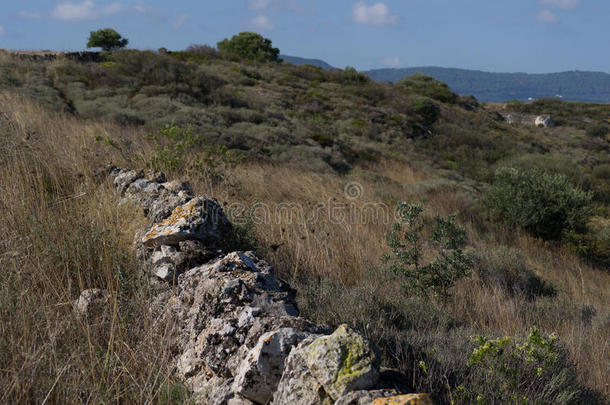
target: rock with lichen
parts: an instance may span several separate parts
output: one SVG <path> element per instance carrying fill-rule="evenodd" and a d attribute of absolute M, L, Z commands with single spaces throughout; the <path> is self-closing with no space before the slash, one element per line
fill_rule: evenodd
<path fill-rule="evenodd" d="M 371 389 L 377 383 L 379 376 L 379 358 L 369 341 L 346 325 L 341 325 L 332 335 L 319 337 L 305 349 L 305 361 L 310 372 L 322 385 L 327 393 L 335 400 L 351 391 Z"/>
<path fill-rule="evenodd" d="M 231 231 L 232 227 L 219 204 L 214 200 L 202 197 L 198 197 L 192 199 L 185 204 L 175 208 L 170 216 L 162 221 L 154 225 L 144 236 L 141 241 L 144 246 L 149 247 L 155 247 L 163 245 L 178 245 L 181 241 L 190 240 L 196 240 L 207 242 L 216 243 L 223 237 L 227 236 Z"/>

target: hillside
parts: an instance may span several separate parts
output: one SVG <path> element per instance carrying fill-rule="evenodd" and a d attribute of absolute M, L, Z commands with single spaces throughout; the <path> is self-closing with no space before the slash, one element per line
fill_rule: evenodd
<path fill-rule="evenodd" d="M 330 70 L 335 68 L 329 64 L 322 60 L 318 59 L 305 58 L 279 54 L 279 58 L 294 65 L 311 65 Z"/>
<path fill-rule="evenodd" d="M 599 72 L 584 72 L 576 71 L 542 74 L 512 73 L 495 73 L 472 70 L 436 67 L 415 67 L 413 68 L 387 69 L 378 69 L 364 72 L 376 81 L 382 81 L 397 82 L 406 76 L 419 72 L 433 77 L 448 84 L 456 93 L 474 95 L 479 101 L 488 102 L 498 102 L 514 100 L 528 100 L 528 98 L 549 98 L 561 95 L 563 100 L 605 103 L 610 103 L 610 74 Z"/>
<path fill-rule="evenodd" d="M 239 369 L 231 362 L 258 346 L 256 330 L 249 340 L 242 328 L 265 309 L 277 314 L 295 334 L 270 336 L 269 348 L 292 347 L 303 325 L 327 336 L 343 324 L 379 349 L 374 361 L 388 389 L 427 394 L 438 404 L 502 403 L 603 404 L 608 402 L 607 372 L 610 326 L 610 136 L 610 105 L 544 100 L 481 105 L 475 99 L 457 95 L 445 84 L 419 74 L 400 84 L 375 82 L 357 71 L 239 60 L 214 53 L 127 51 L 83 55 L 26 55 L 0 51 L 0 201 L 4 214 L 0 216 L 0 263 L 4 270 L 0 282 L 0 403 L 193 403 L 201 386 L 231 395 L 248 384 L 234 383 L 240 375 L 257 375 L 255 367 Z M 202 207 L 221 207 L 233 227 L 197 228 L 194 239 L 185 239 L 187 210 L 169 211 L 193 196 L 202 196 Z M 105 290 L 104 311 L 92 318 L 76 316 L 72 306 L 84 290 Z M 181 226 L 178 239 L 164 241 L 166 249 L 145 240 L 169 235 L 155 226 L 173 212 Z M 336 356 L 348 376 L 371 352 L 352 347 Z M 317 366 L 294 360 L 291 370 L 307 375 Z M 328 384 L 316 392 L 338 395 L 321 375 L 301 380 Z M 270 394 L 249 393 L 247 405 L 265 403 Z M 552 115 L 554 126 L 533 126 L 537 115 Z M 264 315 L 260 324 L 275 331 L 279 324 Z M 199 264 L 220 263 L 214 267 L 188 273 Z M 295 315 L 292 306 L 298 306 L 302 320 L 284 319 Z M 167 196 L 167 206 L 158 204 L 159 195 Z M 229 401 L 220 394 L 213 404 Z"/>

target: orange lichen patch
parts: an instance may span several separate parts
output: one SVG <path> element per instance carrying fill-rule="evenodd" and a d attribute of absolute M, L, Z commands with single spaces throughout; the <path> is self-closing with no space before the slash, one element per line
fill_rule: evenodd
<path fill-rule="evenodd" d="M 152 227 L 152 229 L 145 234 L 143 239 L 144 243 L 148 240 L 153 239 L 159 236 L 168 236 L 178 230 L 172 227 L 179 226 L 180 222 L 184 223 L 189 217 L 196 215 L 196 207 L 198 200 L 194 199 L 187 203 L 174 209 L 172 213 L 169 217 Z"/>
<path fill-rule="evenodd" d="M 418 394 L 414 394 L 400 395 L 391 397 L 375 399 L 371 405 L 434 405 L 434 403 L 429 395 L 420 393 Z"/>

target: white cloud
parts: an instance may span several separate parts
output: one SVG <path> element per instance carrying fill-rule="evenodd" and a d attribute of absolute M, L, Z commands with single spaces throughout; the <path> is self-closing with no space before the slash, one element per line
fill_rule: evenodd
<path fill-rule="evenodd" d="M 252 10 L 262 10 L 266 9 L 272 4 L 272 0 L 249 0 L 248 3 L 248 8 Z"/>
<path fill-rule="evenodd" d="M 380 62 L 382 66 L 389 68 L 396 68 L 401 66 L 402 62 L 400 58 L 398 57 L 390 57 L 386 58 L 382 58 Z"/>
<path fill-rule="evenodd" d="M 537 20 L 542 23 L 556 23 L 558 20 L 558 18 L 551 10 L 547 9 L 543 9 L 538 12 L 537 16 Z"/>
<path fill-rule="evenodd" d="M 547 7 L 552 7 L 566 10 L 571 9 L 577 8 L 580 4 L 580 0 L 539 0 L 540 4 Z"/>
<path fill-rule="evenodd" d="M 19 15 L 21 18 L 32 19 L 38 19 L 42 18 L 42 14 L 38 12 L 31 12 L 25 11 L 21 11 L 20 10 Z"/>
<path fill-rule="evenodd" d="M 279 11 L 284 11 L 302 14 L 309 11 L 304 7 L 296 0 L 247 0 L 248 9 L 258 11 L 266 10 Z"/>
<path fill-rule="evenodd" d="M 140 3 L 133 6 L 133 9 L 138 13 L 145 14 L 149 14 L 154 12 L 154 7 L 143 4 Z"/>
<path fill-rule="evenodd" d="M 1 24 L 0 26 L 0 36 L 3 36 L 5 32 L 4 28 Z"/>
<path fill-rule="evenodd" d="M 116 14 L 123 10 L 124 6 L 119 3 L 113 3 L 100 7 L 96 6 L 93 0 L 83 0 L 83 3 L 74 3 L 67 1 L 59 4 L 52 10 L 51 15 L 54 19 L 65 21 L 77 21 L 94 20 L 103 16 Z"/>
<path fill-rule="evenodd" d="M 182 14 L 176 18 L 172 24 L 172 28 L 175 30 L 179 30 L 186 22 L 189 18 L 189 16 L 185 14 Z"/>
<path fill-rule="evenodd" d="M 266 15 L 259 15 L 254 17 L 248 21 L 248 28 L 257 31 L 272 31 L 275 27 L 275 26 Z"/>
<path fill-rule="evenodd" d="M 377 25 L 392 25 L 397 24 L 400 16 L 390 14 L 388 6 L 384 3 L 381 2 L 368 6 L 365 2 L 361 1 L 354 5 L 353 14 L 353 21 L 360 24 Z"/>
<path fill-rule="evenodd" d="M 102 14 L 107 15 L 117 14 L 117 13 L 121 12 L 124 8 L 123 4 L 117 3 L 112 3 L 108 5 L 107 5 L 102 8 Z"/>

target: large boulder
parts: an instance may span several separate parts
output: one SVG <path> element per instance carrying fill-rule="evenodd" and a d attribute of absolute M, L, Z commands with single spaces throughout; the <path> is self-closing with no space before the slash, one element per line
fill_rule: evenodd
<path fill-rule="evenodd" d="M 306 349 L 317 337 L 311 336 L 302 341 L 298 346 L 291 351 L 285 363 L 285 369 L 273 397 L 272 405 L 329 405 L 335 403 L 332 399 L 326 392 L 322 385 L 310 372 L 306 362 Z"/>
<path fill-rule="evenodd" d="M 225 215 L 221 207 L 216 201 L 202 197 L 198 197 L 190 200 L 189 202 L 174 209 L 171 215 L 160 223 L 156 224 L 146 233 L 142 239 L 142 243 L 148 247 L 157 247 L 163 245 L 178 245 L 181 241 L 190 240 L 197 240 L 212 243 L 217 243 L 222 237 L 226 237 L 230 232 L 232 227 Z"/>
<path fill-rule="evenodd" d="M 341 325 L 332 335 L 320 337 L 311 343 L 305 350 L 305 358 L 307 366 L 312 375 L 321 383 L 327 393 L 335 400 L 351 391 L 372 389 L 379 379 L 379 358 L 369 341 L 346 325 Z"/>
<path fill-rule="evenodd" d="M 266 333 L 261 336 L 257 344 L 248 354 L 237 371 L 234 384 L 235 392 L 259 404 L 267 404 L 271 399 L 284 370 L 284 363 L 288 355 L 294 346 L 304 339 L 309 334 L 292 328 L 284 328 Z"/>
<path fill-rule="evenodd" d="M 535 118 L 534 125 L 537 127 L 542 127 L 546 128 L 551 126 L 553 125 L 553 121 L 551 116 L 550 115 L 547 115 L 543 116 L 538 116 Z"/>
<path fill-rule="evenodd" d="M 233 252 L 211 263 L 196 267 L 187 271 L 179 277 L 178 286 L 171 297 L 164 298 L 165 302 L 172 302 L 172 315 L 178 318 L 180 339 L 183 350 L 178 362 L 178 373 L 188 380 L 206 370 L 218 376 L 232 377 L 238 375 L 244 360 L 263 334 L 283 328 L 293 328 L 299 331 L 316 331 L 320 328 L 299 317 L 293 290 L 288 285 L 273 277 L 271 266 L 258 258 L 251 252 Z M 287 342 L 291 340 L 287 338 L 279 345 L 288 350 Z"/>

